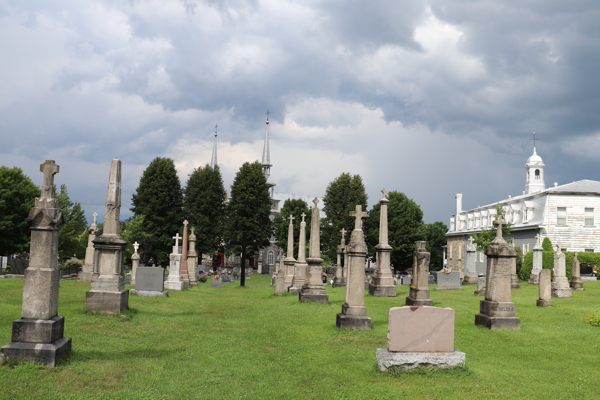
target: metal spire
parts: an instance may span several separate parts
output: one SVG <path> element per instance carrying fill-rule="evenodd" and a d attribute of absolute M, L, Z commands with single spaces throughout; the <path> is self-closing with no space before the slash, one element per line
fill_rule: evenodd
<path fill-rule="evenodd" d="M 270 111 L 267 111 L 266 114 L 267 115 L 265 133 L 264 146 L 263 150 L 262 163 L 266 174 L 271 171 L 268 171 L 272 165 L 270 162 L 269 138 L 269 121 L 268 116 L 270 113 Z"/>
<path fill-rule="evenodd" d="M 212 155 L 211 162 L 211 167 L 215 168 L 217 165 L 217 132 L 218 124 L 216 124 L 215 127 L 214 139 Z"/>

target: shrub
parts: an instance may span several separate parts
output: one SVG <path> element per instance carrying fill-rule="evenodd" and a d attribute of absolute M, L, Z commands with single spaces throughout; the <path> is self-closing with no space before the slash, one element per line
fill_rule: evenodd
<path fill-rule="evenodd" d="M 589 315 L 586 321 L 592 325 L 593 326 L 600 327 L 600 312 L 596 312 Z"/>
<path fill-rule="evenodd" d="M 533 264 L 533 251 L 530 251 L 525 254 L 523 262 L 520 269 L 519 276 L 521 280 L 528 280 L 531 274 L 532 269 L 533 267 L 532 262 Z"/>
<path fill-rule="evenodd" d="M 198 280 L 200 281 L 198 282 L 205 282 L 207 281 L 207 277 L 203 275 L 204 276 L 200 276 Z"/>
<path fill-rule="evenodd" d="M 545 237 L 542 243 L 542 247 L 544 251 L 552 251 L 554 250 L 553 247 L 551 240 L 547 237 Z"/>

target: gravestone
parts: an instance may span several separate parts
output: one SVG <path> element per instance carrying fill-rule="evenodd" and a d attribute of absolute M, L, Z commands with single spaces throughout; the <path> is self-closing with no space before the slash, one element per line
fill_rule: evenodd
<path fill-rule="evenodd" d="M 29 266 L 29 256 L 24 252 L 12 258 L 11 262 L 10 275 L 19 275 L 23 278 L 24 272 Z"/>
<path fill-rule="evenodd" d="M 475 324 L 495 330 L 500 329 L 520 329 L 520 320 L 516 315 L 516 304 L 512 302 L 511 275 L 511 269 L 512 259 L 516 257 L 516 251 L 506 243 L 502 236 L 502 226 L 506 222 L 501 218 L 493 222 L 497 227 L 496 237 L 488 247 L 486 252 L 487 258 L 487 267 L 485 300 L 480 301 L 480 313 L 475 315 Z"/>
<path fill-rule="evenodd" d="M 572 290 L 569 284 L 568 279 L 566 275 L 565 256 L 560 249 L 560 244 L 558 244 L 556 252 L 554 256 L 554 274 L 551 285 L 552 289 L 552 297 L 572 297 Z"/>
<path fill-rule="evenodd" d="M 571 288 L 577 290 L 584 290 L 584 285 L 581 279 L 580 272 L 580 262 L 578 259 L 578 253 L 576 252 L 573 257 L 572 264 L 572 277 L 570 285 Z"/>
<path fill-rule="evenodd" d="M 170 290 L 175 290 L 179 291 L 183 290 L 184 284 L 183 278 L 180 273 L 180 268 L 181 256 L 179 253 L 179 239 L 181 239 L 178 232 L 174 237 L 172 238 L 176 240 L 176 244 L 173 247 L 172 252 L 169 256 L 170 263 L 168 269 L 168 276 L 165 282 L 165 287 Z"/>
<path fill-rule="evenodd" d="M 221 278 L 217 278 L 213 277 L 212 280 L 212 286 L 215 287 L 224 287 L 223 282 Z"/>
<path fill-rule="evenodd" d="M 486 276 L 484 275 L 478 277 L 477 285 L 477 289 L 475 290 L 474 294 L 481 296 L 485 296 L 486 280 Z"/>
<path fill-rule="evenodd" d="M 306 272 L 308 265 L 306 261 L 305 253 L 306 253 L 305 247 L 306 237 L 306 225 L 305 218 L 306 214 L 302 212 L 301 216 L 302 220 L 300 224 L 299 243 L 298 254 L 298 258 L 295 264 L 295 271 L 291 287 L 287 289 L 289 293 L 299 293 L 306 282 Z M 285 291 L 285 284 L 284 289 Z"/>
<path fill-rule="evenodd" d="M 95 251 L 93 242 L 96 238 L 97 229 L 96 218 L 98 214 L 95 211 L 93 214 L 93 220 L 92 224 L 88 228 L 88 243 L 85 254 L 85 260 L 81 270 L 78 275 L 78 281 L 85 282 L 91 282 L 92 280 L 94 264 L 94 255 Z"/>
<path fill-rule="evenodd" d="M 195 228 L 193 226 L 191 229 L 191 233 L 188 240 L 189 245 L 188 256 L 188 274 L 191 286 L 195 286 L 198 284 L 197 273 L 197 262 L 196 241 L 196 236 L 194 233 Z"/>
<path fill-rule="evenodd" d="M 476 268 L 476 246 L 473 242 L 473 238 L 469 236 L 469 243 L 465 246 L 466 254 L 464 280 L 463 282 L 467 284 L 473 283 L 477 283 L 478 278 Z"/>
<path fill-rule="evenodd" d="M 517 273 L 516 264 L 517 266 L 516 258 L 513 258 L 511 262 L 511 288 L 514 289 L 519 289 L 520 287 L 520 281 L 519 277 Z M 512 238 L 511 241 L 511 246 L 516 252 L 516 242 L 514 238 Z"/>
<path fill-rule="evenodd" d="M 376 246 L 376 270 L 367 289 L 370 295 L 377 296 L 396 297 L 396 287 L 393 281 L 393 276 L 391 268 L 391 257 L 392 247 L 388 242 L 388 215 L 387 210 L 389 201 L 387 197 L 388 190 L 382 189 L 383 196 L 380 200 L 380 217 L 379 242 Z"/>
<path fill-rule="evenodd" d="M 293 286 L 293 282 L 295 274 L 295 270 L 296 260 L 293 256 L 293 246 L 294 242 L 293 235 L 293 220 L 295 219 L 291 214 L 289 217 L 287 251 L 287 255 L 284 261 L 285 270 L 284 279 L 284 289 L 292 292 L 296 292 L 302 287 L 293 287 Z M 292 286 L 293 290 L 289 290 Z"/>
<path fill-rule="evenodd" d="M 187 220 L 184 220 L 183 225 L 184 223 L 183 235 L 181 256 L 180 263 L 180 274 L 183 280 L 185 286 L 189 287 L 190 283 L 188 265 L 188 239 L 189 241 L 188 224 L 189 224 Z"/>
<path fill-rule="evenodd" d="M 430 254 L 426 249 L 426 241 L 416 241 L 416 249 L 413 255 L 413 278 L 409 292 L 409 296 L 405 300 L 405 304 L 411 306 L 431 306 L 432 302 L 430 295 L 428 283 L 429 281 L 428 277 L 429 271 Z"/>
<path fill-rule="evenodd" d="M 132 293 L 130 294 L 147 297 L 168 296 L 168 291 L 164 291 L 164 270 L 160 267 L 138 267 L 136 270 L 136 288 L 129 291 Z"/>
<path fill-rule="evenodd" d="M 346 247 L 345 240 L 345 236 L 346 230 L 342 228 L 340 231 L 341 235 L 341 241 L 339 246 L 338 244 L 336 251 L 337 261 L 337 265 L 335 277 L 332 286 L 335 287 L 342 287 L 346 286 L 346 276 L 344 275 L 345 265 L 342 264 L 342 259 L 345 263 L 346 259 L 345 258 Z"/>
<path fill-rule="evenodd" d="M 232 275 L 222 275 L 222 277 L 221 278 L 223 283 L 231 283 L 233 282 L 233 278 Z"/>
<path fill-rule="evenodd" d="M 372 320 L 367 315 L 367 309 L 364 305 L 364 280 L 365 268 L 364 268 L 367 249 L 362 228 L 362 218 L 367 217 L 367 212 L 362 212 L 362 205 L 357 205 L 356 210 L 349 214 L 355 217 L 355 225 L 348 248 L 349 260 L 349 273 L 345 293 L 345 300 L 342 306 L 341 313 L 336 314 L 336 326 L 339 328 L 343 327 L 347 328 L 372 329 Z"/>
<path fill-rule="evenodd" d="M 412 283 L 412 277 L 410 276 L 403 276 L 401 281 L 401 285 L 411 285 Z"/>
<path fill-rule="evenodd" d="M 305 261 L 307 262 L 305 283 L 299 293 L 299 301 L 309 301 L 321 303 L 328 303 L 328 295 L 324 287 L 322 280 L 322 265 L 323 260 L 320 256 L 320 211 L 317 205 L 319 201 L 317 198 L 314 198 L 311 219 L 310 247 L 309 251 L 310 257 Z"/>
<path fill-rule="evenodd" d="M 59 172 L 59 166 L 52 160 L 46 160 L 40 167 L 40 171 L 44 173 L 44 183 L 41 189 L 40 197 L 35 198 L 35 203 L 27 218 L 31 223 L 30 262 L 28 267 L 24 272 L 24 283 L 21 314 L 21 318 L 12 322 L 12 342 L 0 348 L 0 365 L 6 358 L 39 362 L 51 367 L 55 366 L 58 359 L 66 355 L 71 351 L 72 343 L 71 339 L 64 336 L 64 317 L 58 315 L 60 274 L 58 264 L 59 227 L 64 220 L 53 184 L 54 175 Z"/>
<path fill-rule="evenodd" d="M 593 271 L 593 267 L 591 264 L 585 263 L 581 263 L 580 266 L 580 276 L 582 281 L 596 281 L 597 279 L 595 272 Z"/>
<path fill-rule="evenodd" d="M 108 313 L 119 313 L 128 308 L 128 301 L 129 291 L 124 288 L 125 283 L 124 270 L 124 255 L 127 241 L 122 238 L 120 234 L 121 179 L 121 159 L 112 159 L 108 185 L 108 190 L 105 202 L 104 223 L 103 234 L 93 241 L 95 250 L 93 275 L 92 280 L 92 289 L 86 293 L 85 302 L 85 309 L 89 311 Z"/>
<path fill-rule="evenodd" d="M 455 311 L 450 308 L 442 308 L 427 306 L 390 307 L 388 314 L 388 348 L 378 348 L 376 352 L 376 361 L 380 371 L 385 371 L 393 366 L 406 370 L 423 366 L 439 368 L 450 368 L 464 365 L 466 357 L 464 352 L 454 349 Z"/>
<path fill-rule="evenodd" d="M 428 285 L 431 285 L 436 284 L 436 275 L 429 274 L 428 277 Z"/>
<path fill-rule="evenodd" d="M 437 283 L 436 290 L 457 290 L 462 289 L 460 282 L 460 272 L 451 272 L 447 273 L 443 272 L 437 272 Z"/>
<path fill-rule="evenodd" d="M 543 266 L 543 249 L 540 242 L 541 238 L 538 233 L 536 236 L 536 244 L 533 249 L 533 265 L 531 274 L 528 283 L 535 284 L 539 283 L 539 274 L 542 270 Z"/>
<path fill-rule="evenodd" d="M 139 245 L 136 240 L 133 245 L 134 249 L 134 252 L 131 257 L 132 263 L 132 271 L 130 283 L 131 284 L 135 285 L 136 283 L 136 272 L 139 265 L 140 260 L 140 256 L 137 251 L 138 251 Z"/>
<path fill-rule="evenodd" d="M 537 300 L 536 305 L 541 307 L 546 306 L 552 306 L 551 278 L 552 271 L 549 269 L 543 269 L 539 274 L 539 281 L 538 279 L 539 287 L 539 300 Z"/>

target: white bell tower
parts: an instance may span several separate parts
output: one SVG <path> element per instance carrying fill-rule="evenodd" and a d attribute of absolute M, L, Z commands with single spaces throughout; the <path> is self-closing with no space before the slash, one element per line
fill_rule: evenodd
<path fill-rule="evenodd" d="M 535 141 L 540 139 L 536 139 L 534 133 L 534 138 L 530 140 L 534 140 L 533 154 L 527 160 L 525 166 L 526 173 L 525 194 L 531 194 L 539 192 L 545 190 L 544 171 L 545 166 L 542 159 L 536 152 Z"/>

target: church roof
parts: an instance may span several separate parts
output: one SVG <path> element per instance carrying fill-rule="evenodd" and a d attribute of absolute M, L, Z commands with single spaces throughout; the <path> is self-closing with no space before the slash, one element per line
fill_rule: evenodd
<path fill-rule="evenodd" d="M 553 193 L 570 194 L 591 194 L 600 195 L 600 181 L 586 180 L 582 180 L 563 185 L 546 189 L 545 192 Z"/>

